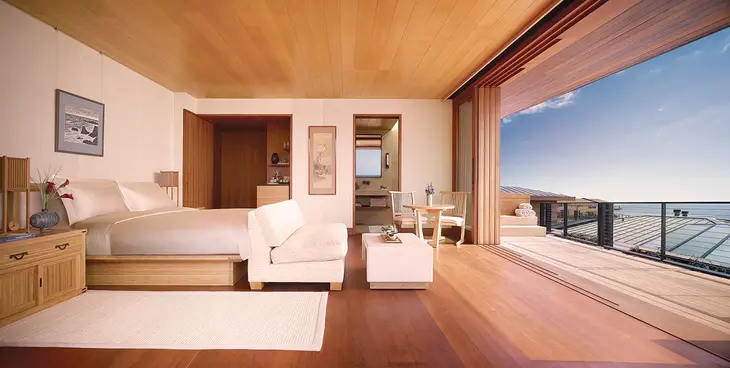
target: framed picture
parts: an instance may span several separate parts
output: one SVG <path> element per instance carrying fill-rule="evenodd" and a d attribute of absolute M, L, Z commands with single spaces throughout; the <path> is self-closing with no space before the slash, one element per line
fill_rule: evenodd
<path fill-rule="evenodd" d="M 61 90 L 56 89 L 55 152 L 62 152 L 98 156 L 103 157 L 104 135 L 104 104 Z"/>
<path fill-rule="evenodd" d="M 309 195 L 336 195 L 336 152 L 335 148 L 336 138 L 336 126 L 309 126 L 309 168 Z"/>

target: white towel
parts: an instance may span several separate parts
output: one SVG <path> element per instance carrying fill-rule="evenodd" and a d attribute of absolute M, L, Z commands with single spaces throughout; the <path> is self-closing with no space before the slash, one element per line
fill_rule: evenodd
<path fill-rule="evenodd" d="M 530 209 L 526 209 L 518 208 L 519 209 L 515 209 L 515 215 L 519 217 L 532 217 L 536 216 L 536 212 L 535 211 Z"/>
<path fill-rule="evenodd" d="M 532 210 L 533 208 L 533 206 L 529 203 L 522 203 L 517 207 L 520 209 L 525 209 Z"/>

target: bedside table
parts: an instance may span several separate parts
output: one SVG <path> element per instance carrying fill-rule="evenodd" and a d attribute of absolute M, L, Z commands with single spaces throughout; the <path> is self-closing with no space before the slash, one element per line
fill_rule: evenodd
<path fill-rule="evenodd" d="M 0 244 L 0 291 L 4 297 L 0 301 L 0 326 L 8 324 L 78 295 L 86 290 L 85 267 L 85 230 L 51 231 L 42 234 L 36 233 L 36 237 Z"/>

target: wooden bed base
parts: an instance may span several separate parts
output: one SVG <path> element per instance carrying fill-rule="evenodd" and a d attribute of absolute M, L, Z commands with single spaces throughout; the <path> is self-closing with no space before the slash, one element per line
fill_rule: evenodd
<path fill-rule="evenodd" d="M 158 256 L 87 256 L 86 273 L 86 284 L 92 286 L 141 286 L 145 285 L 182 286 L 208 286 L 215 285 L 232 286 L 245 275 L 244 263 L 239 255 L 179 255 L 163 256 Z"/>

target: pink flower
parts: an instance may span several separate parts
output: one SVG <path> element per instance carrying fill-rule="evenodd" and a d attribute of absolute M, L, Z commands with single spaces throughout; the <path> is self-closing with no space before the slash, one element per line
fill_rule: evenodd
<path fill-rule="evenodd" d="M 71 193 L 67 193 L 62 195 L 61 194 L 60 198 L 65 199 L 69 199 L 73 200 L 74 199 L 72 194 Z"/>
<path fill-rule="evenodd" d="M 47 184 L 46 193 L 49 194 L 53 193 L 55 189 L 55 183 L 51 182 L 47 182 Z"/>

